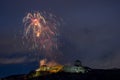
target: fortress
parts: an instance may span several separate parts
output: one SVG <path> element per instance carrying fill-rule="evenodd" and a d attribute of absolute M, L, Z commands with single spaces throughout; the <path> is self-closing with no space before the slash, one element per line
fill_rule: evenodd
<path fill-rule="evenodd" d="M 86 71 L 86 70 L 81 64 L 78 60 L 77 62 L 76 60 L 75 65 L 71 66 L 73 65 L 55 65 L 51 66 L 45 65 L 40 66 L 37 70 L 36 68 L 34 75 L 35 77 L 49 74 L 61 72 L 75 73 L 85 73 Z"/>

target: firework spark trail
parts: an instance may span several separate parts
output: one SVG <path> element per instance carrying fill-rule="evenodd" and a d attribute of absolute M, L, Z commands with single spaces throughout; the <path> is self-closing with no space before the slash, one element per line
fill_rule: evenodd
<path fill-rule="evenodd" d="M 57 42 L 56 35 L 57 37 L 56 23 L 53 22 L 43 16 L 38 12 L 34 13 L 28 13 L 27 16 L 26 15 L 23 19 L 23 21 L 25 28 L 24 36 L 28 42 L 31 42 L 33 48 L 36 49 L 43 50 L 47 53 L 48 52 L 50 53 L 53 49 L 57 49 Z"/>

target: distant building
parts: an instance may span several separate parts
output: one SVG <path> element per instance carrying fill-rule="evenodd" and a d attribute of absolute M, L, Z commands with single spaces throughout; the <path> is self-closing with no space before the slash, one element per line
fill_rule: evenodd
<path fill-rule="evenodd" d="M 64 66 L 63 69 L 64 72 L 75 73 L 85 73 L 86 70 L 82 67 L 80 66 Z"/>

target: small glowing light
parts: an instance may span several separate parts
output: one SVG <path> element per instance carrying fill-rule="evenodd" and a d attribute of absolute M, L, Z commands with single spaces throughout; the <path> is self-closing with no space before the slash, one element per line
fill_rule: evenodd
<path fill-rule="evenodd" d="M 32 21 L 35 26 L 38 26 L 40 24 L 38 19 L 33 19 L 33 21 Z"/>
<path fill-rule="evenodd" d="M 36 37 L 39 37 L 40 36 L 40 32 L 37 32 L 36 35 Z"/>

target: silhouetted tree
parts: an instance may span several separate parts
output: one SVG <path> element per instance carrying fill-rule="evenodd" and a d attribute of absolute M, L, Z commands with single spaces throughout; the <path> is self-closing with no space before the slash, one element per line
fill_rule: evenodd
<path fill-rule="evenodd" d="M 80 60 L 76 60 L 74 64 L 76 66 L 82 66 L 82 64 Z"/>

